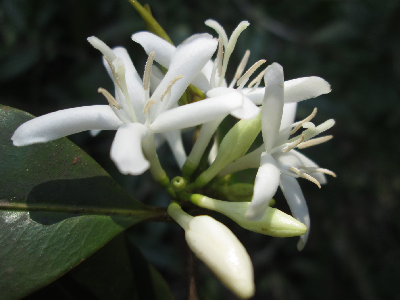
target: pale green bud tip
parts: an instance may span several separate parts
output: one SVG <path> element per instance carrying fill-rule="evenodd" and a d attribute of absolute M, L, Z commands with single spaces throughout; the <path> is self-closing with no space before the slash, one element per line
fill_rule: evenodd
<path fill-rule="evenodd" d="M 179 191 L 183 190 L 186 186 L 186 180 L 183 178 L 179 176 L 177 176 L 171 180 L 172 188 L 173 186 L 174 190 Z"/>
<path fill-rule="evenodd" d="M 197 216 L 190 220 L 185 232 L 185 236 L 189 247 L 199 259 L 203 261 L 216 276 L 220 279 L 223 284 L 237 296 L 243 299 L 247 299 L 253 296 L 255 288 L 254 283 L 253 267 L 249 256 L 244 247 L 233 233 L 223 224 L 208 216 Z"/>

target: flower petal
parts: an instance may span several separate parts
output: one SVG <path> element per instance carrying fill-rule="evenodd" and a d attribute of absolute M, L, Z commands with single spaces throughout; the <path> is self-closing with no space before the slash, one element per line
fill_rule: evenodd
<path fill-rule="evenodd" d="M 15 146 L 24 146 L 37 143 L 42 143 L 50 141 L 76 133 L 88 130 L 96 129 L 105 130 L 111 130 L 116 129 L 124 123 L 117 117 L 111 108 L 107 105 L 97 105 L 95 106 L 88 106 L 72 108 L 58 111 L 41 116 L 24 123 L 18 127 L 11 138 Z"/>
<path fill-rule="evenodd" d="M 131 59 L 126 49 L 122 47 L 116 47 L 112 49 L 115 56 L 121 59 L 123 63 L 125 70 L 125 80 L 128 91 L 129 96 L 131 100 L 133 107 L 139 122 L 145 123 L 145 117 L 143 113 L 144 103 L 144 92 L 143 83 L 133 64 Z M 115 89 L 115 97 L 117 101 L 121 106 L 124 110 L 125 113 L 129 111 L 128 107 L 124 98 L 120 99 L 118 92 L 120 92 L 119 88 L 116 84 Z M 114 82 L 113 74 L 107 61 L 103 56 L 103 63 L 106 68 L 109 75 Z"/>
<path fill-rule="evenodd" d="M 245 216 L 248 220 L 252 220 L 257 221 L 263 217 L 271 199 L 275 194 L 279 185 L 280 175 L 280 171 L 278 166 L 275 160 L 271 155 L 264 151 L 261 156 L 261 164 L 256 176 L 253 196 L 251 204 L 246 213 Z"/>
<path fill-rule="evenodd" d="M 285 103 L 290 102 L 297 102 L 319 96 L 323 94 L 331 93 L 331 88 L 329 83 L 322 78 L 314 76 L 308 77 L 299 78 L 287 81 L 285 81 Z"/>
<path fill-rule="evenodd" d="M 242 119 L 250 119 L 254 118 L 259 114 L 260 110 L 251 100 L 246 97 L 239 91 L 235 89 L 226 87 L 217 87 L 207 92 L 207 97 L 215 97 L 222 96 L 226 94 L 233 93 L 233 92 L 242 94 L 243 98 L 243 104 L 239 107 L 236 109 L 231 111 L 231 115 L 237 118 Z"/>
<path fill-rule="evenodd" d="M 289 138 L 292 127 L 290 127 L 294 122 L 296 114 L 297 107 L 297 103 L 295 102 L 293 103 L 285 103 L 283 108 L 283 112 L 281 122 L 280 128 L 279 135 L 277 139 L 276 144 L 281 144 L 285 143 L 288 139 Z"/>
<path fill-rule="evenodd" d="M 181 170 L 183 166 L 187 158 L 187 157 L 183 144 L 181 132 L 180 130 L 177 130 L 173 131 L 165 132 L 164 134 L 172 151 L 177 162 L 180 168 Z"/>
<path fill-rule="evenodd" d="M 142 142 L 151 132 L 143 125 L 139 123 L 128 123 L 130 124 L 125 124 L 118 129 L 112 144 L 110 154 L 111 158 L 114 162 L 121 173 L 127 175 L 125 174 L 139 175 L 145 172 L 150 166 L 150 164 L 144 156 L 142 148 Z"/>
<path fill-rule="evenodd" d="M 166 68 L 169 69 L 172 59 L 177 48 L 168 42 L 161 38 L 149 32 L 139 32 L 132 35 L 132 40 L 140 44 L 148 55 L 153 51 L 155 51 L 155 61 L 159 63 Z M 192 84 L 204 91 L 208 91 L 210 88 L 209 80 L 204 73 L 200 73 L 193 79 Z M 211 69 L 212 67 L 212 61 L 211 63 Z M 210 68 L 208 67 L 206 71 Z M 211 70 L 210 75 L 211 77 Z"/>
<path fill-rule="evenodd" d="M 310 229 L 310 219 L 307 205 L 300 186 L 295 178 L 282 174 L 281 179 L 280 186 L 289 206 L 294 218 L 295 218 L 307 226 L 307 232 L 299 238 L 300 240 L 297 247 L 300 252 L 304 247 L 307 241 Z"/>
<path fill-rule="evenodd" d="M 302 166 L 316 168 L 320 167 L 317 164 L 307 157 L 296 150 L 292 150 L 287 153 L 277 152 L 272 155 L 276 160 L 281 168 L 288 170 L 289 167 L 293 167 L 298 168 Z M 308 173 L 312 176 L 321 184 L 327 184 L 326 176 L 322 173 L 316 172 Z"/>
<path fill-rule="evenodd" d="M 264 78 L 266 85 L 262 111 L 262 133 L 266 150 L 268 151 L 272 149 L 278 136 L 283 112 L 284 100 L 284 92 L 283 88 L 284 84 L 283 73 L 283 67 L 277 63 L 274 63 L 266 68 Z"/>
<path fill-rule="evenodd" d="M 173 45 L 168 42 L 160 37 L 154 34 L 149 32 L 143 31 L 144 32 L 139 32 L 132 35 L 132 40 L 140 44 L 144 49 L 148 56 L 151 52 L 155 51 L 155 61 L 162 65 L 164 67 L 168 69 L 170 65 L 173 56 L 176 49 Z"/>
<path fill-rule="evenodd" d="M 171 95 L 169 101 L 163 110 L 167 110 L 173 107 L 189 85 L 209 60 L 217 47 L 217 40 L 208 34 L 198 34 L 190 37 L 177 47 L 172 58 L 168 71 L 160 84 L 152 96 L 156 101 L 159 101 L 161 95 L 165 90 L 169 84 L 176 76 L 181 75 L 184 77 L 177 81 L 171 89 Z M 159 106 L 155 109 L 152 109 L 152 120 L 154 120 L 156 115 L 162 112 L 158 110 L 165 104 L 159 102 L 154 106 Z"/>
<path fill-rule="evenodd" d="M 241 106 L 243 102 L 241 93 L 232 92 L 219 97 L 205 99 L 203 100 L 168 110 L 160 114 L 150 126 L 151 130 L 154 132 L 165 132 L 194 126 L 208 122 L 220 117 L 228 114 L 233 110 Z"/>

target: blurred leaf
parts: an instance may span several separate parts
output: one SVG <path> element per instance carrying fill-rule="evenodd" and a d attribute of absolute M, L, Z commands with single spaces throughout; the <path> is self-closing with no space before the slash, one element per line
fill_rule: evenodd
<path fill-rule="evenodd" d="M 18 299 L 51 282 L 71 269 L 97 250 L 123 230 L 144 219 L 161 215 L 162 211 L 151 210 L 131 197 L 89 156 L 66 138 L 49 143 L 20 147 L 13 146 L 10 138 L 15 129 L 22 123 L 32 118 L 30 114 L 5 106 L 0 106 L 0 185 L 0 239 L 2 243 L 0 250 L 0 287 L 2 300 Z"/>
<path fill-rule="evenodd" d="M 144 298 L 157 300 L 168 299 L 173 299 L 167 285 L 162 277 L 147 261 L 133 245 L 129 245 L 129 250 L 123 235 L 119 235 L 88 259 L 72 271 L 70 274 L 78 283 L 87 288 L 95 295 L 97 299 L 103 300 L 146 299 Z M 142 293 L 146 297 L 138 297 Z"/>

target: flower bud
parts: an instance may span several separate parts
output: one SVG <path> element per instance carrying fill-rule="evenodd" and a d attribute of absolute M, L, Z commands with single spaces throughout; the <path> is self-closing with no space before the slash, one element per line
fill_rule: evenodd
<path fill-rule="evenodd" d="M 261 113 L 256 117 L 249 120 L 241 120 L 232 127 L 230 131 L 226 134 L 221 143 L 217 156 L 211 166 L 197 178 L 194 184 L 195 187 L 200 187 L 205 185 L 219 173 L 225 167 L 245 154 L 253 143 L 257 136 L 261 130 Z"/>
<path fill-rule="evenodd" d="M 263 217 L 257 221 L 250 221 L 245 217 L 245 213 L 252 202 L 230 202 L 217 200 L 201 195 L 192 195 L 191 201 L 198 206 L 219 212 L 230 218 L 242 227 L 248 230 L 266 235 L 277 237 L 290 237 L 304 235 L 307 231 L 307 227 L 302 223 L 291 216 L 275 208 L 268 207 Z"/>
<path fill-rule="evenodd" d="M 168 213 L 185 231 L 185 237 L 188 245 L 195 255 L 206 264 L 209 268 L 221 281 L 230 290 L 237 296 L 243 299 L 248 299 L 254 295 L 254 282 L 253 267 L 249 256 L 244 247 L 233 233 L 223 224 L 208 216 L 199 216 L 193 217 L 184 212 L 177 203 L 172 203 L 168 208 Z"/>

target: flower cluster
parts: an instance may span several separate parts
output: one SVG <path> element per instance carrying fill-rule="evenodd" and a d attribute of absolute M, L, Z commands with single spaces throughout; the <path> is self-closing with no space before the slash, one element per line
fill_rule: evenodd
<path fill-rule="evenodd" d="M 185 231 L 187 243 L 192 250 L 232 292 L 244 300 L 254 295 L 253 268 L 249 257 L 243 246 L 226 226 L 208 216 L 191 216 L 181 208 L 182 203 L 190 209 L 190 205 L 216 211 L 226 215 L 244 228 L 257 233 L 280 237 L 300 236 L 299 251 L 305 246 L 310 230 L 310 219 L 304 196 L 296 178 L 303 178 L 313 182 L 319 187 L 326 182 L 325 174 L 335 176 L 334 172 L 322 168 L 296 150 L 320 144 L 332 138 L 332 136 L 315 137 L 333 126 L 335 121 L 329 120 L 317 126 L 311 122 L 316 113 L 316 109 L 304 120 L 295 123 L 297 102 L 331 92 L 330 85 L 321 77 L 307 77 L 284 81 L 283 67 L 277 63 L 272 63 L 256 75 L 248 85 L 250 78 L 267 60 L 260 60 L 245 71 L 251 51 L 247 50 L 229 86 L 226 79 L 229 60 L 240 34 L 250 24 L 246 21 L 241 22 L 229 38 L 220 24 L 213 20 L 207 20 L 206 25 L 217 31 L 218 39 L 206 33 L 193 35 L 176 47 L 160 37 L 150 32 L 133 33 L 132 39 L 143 47 L 148 56 L 143 77 L 139 76 L 126 50 L 122 47 L 110 48 L 97 37 L 88 37 L 89 43 L 102 53 L 104 65 L 115 86 L 114 95 L 101 87 L 97 90 L 108 100 L 108 105 L 99 105 L 71 108 L 47 114 L 24 123 L 15 132 L 12 139 L 15 146 L 23 146 L 51 141 L 72 134 L 87 130 L 97 133 L 101 130 L 117 130 L 109 154 L 121 173 L 139 175 L 150 169 L 153 178 L 167 190 L 173 200 L 167 212 Z M 159 137 L 167 140 L 182 171 L 182 176 L 169 180 L 158 159 L 156 145 Z M 229 183 L 229 175 L 248 168 L 259 168 L 253 184 Z M 197 138 L 189 155 L 184 150 L 181 135 L 181 129 L 199 126 Z M 228 114 L 240 120 L 231 128 L 220 144 L 213 138 L 221 123 Z M 279 186 L 282 190 L 293 217 L 269 205 Z M 253 151 L 248 151 L 261 131 L 263 144 Z M 188 89 L 195 96 L 182 105 L 180 100 Z M 199 166 L 204 156 L 209 162 L 209 166 L 201 173 Z M 209 198 L 206 193 L 211 190 L 226 201 Z M 260 87 L 264 78 L 264 87 Z"/>

